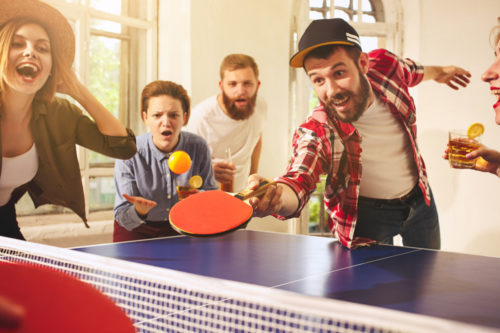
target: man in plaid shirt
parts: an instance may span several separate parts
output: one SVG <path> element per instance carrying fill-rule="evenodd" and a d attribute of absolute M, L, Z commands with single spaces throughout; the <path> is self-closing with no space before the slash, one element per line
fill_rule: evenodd
<path fill-rule="evenodd" d="M 415 105 L 407 89 L 425 80 L 432 79 L 456 89 L 469 83 L 470 73 L 458 67 L 422 66 L 409 59 L 402 59 L 386 50 L 376 50 L 367 54 L 362 52 L 358 34 L 348 23 L 341 19 L 314 20 L 305 31 L 299 42 L 299 51 L 289 60 L 292 67 L 304 68 L 318 96 L 320 104 L 296 131 L 293 138 L 293 154 L 285 174 L 277 179 L 278 185 L 270 188 L 262 198 L 255 198 L 251 200 L 256 216 L 274 215 L 282 219 L 298 216 L 315 189 L 321 175 L 327 175 L 325 190 L 325 205 L 329 216 L 328 223 L 330 228 L 344 246 L 351 248 L 373 242 L 392 243 L 393 236 L 400 234 L 406 246 L 440 249 L 440 232 L 437 212 L 428 180 L 424 162 L 416 144 L 416 122 Z M 261 176 L 253 175 L 250 179 L 250 187 L 256 186 Z"/>

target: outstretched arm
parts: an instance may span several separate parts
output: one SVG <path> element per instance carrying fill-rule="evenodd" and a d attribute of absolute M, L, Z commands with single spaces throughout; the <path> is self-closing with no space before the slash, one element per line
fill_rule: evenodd
<path fill-rule="evenodd" d="M 469 78 L 471 77 L 471 73 L 466 70 L 459 67 L 453 66 L 424 66 L 424 75 L 423 80 L 433 80 L 439 83 L 444 83 L 454 90 L 458 90 L 459 86 L 466 87 L 470 82 Z"/>

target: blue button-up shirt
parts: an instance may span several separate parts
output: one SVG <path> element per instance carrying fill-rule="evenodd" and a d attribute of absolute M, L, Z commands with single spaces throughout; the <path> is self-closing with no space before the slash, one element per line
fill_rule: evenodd
<path fill-rule="evenodd" d="M 214 177 L 209 147 L 203 138 L 193 133 L 181 131 L 179 141 L 174 151 L 167 153 L 161 151 L 154 145 L 151 132 L 137 137 L 137 154 L 127 160 L 116 160 L 115 164 L 114 177 L 116 192 L 114 212 L 115 220 L 122 226 L 128 230 L 132 230 L 141 224 L 141 220 L 136 211 L 134 206 L 122 197 L 123 193 L 133 196 L 139 196 L 157 202 L 157 206 L 153 207 L 147 215 L 146 220 L 151 221 L 168 221 L 171 208 L 178 200 L 176 185 L 181 179 L 186 184 L 191 176 L 196 175 L 202 176 L 203 184 L 200 190 L 210 190 L 217 189 Z M 190 169 L 185 174 L 175 174 L 168 168 L 168 158 L 175 150 L 182 150 L 189 154 L 192 161 Z"/>

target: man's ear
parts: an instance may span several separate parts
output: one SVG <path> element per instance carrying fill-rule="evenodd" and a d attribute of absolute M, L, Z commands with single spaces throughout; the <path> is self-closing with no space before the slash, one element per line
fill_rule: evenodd
<path fill-rule="evenodd" d="M 141 111 L 141 118 L 144 123 L 146 122 L 146 119 L 147 113 L 143 111 Z"/>
<path fill-rule="evenodd" d="M 367 53 L 363 52 L 362 52 L 359 57 L 358 62 L 359 67 L 363 74 L 365 74 L 368 72 L 369 66 L 369 58 Z"/>

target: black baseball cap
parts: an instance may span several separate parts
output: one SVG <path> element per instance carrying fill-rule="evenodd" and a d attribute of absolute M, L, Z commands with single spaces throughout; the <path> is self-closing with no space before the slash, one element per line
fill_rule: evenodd
<path fill-rule="evenodd" d="M 322 19 L 312 21 L 308 27 L 307 27 L 299 41 L 299 50 L 290 60 L 290 65 L 293 67 L 299 68 L 303 66 L 304 59 L 310 51 L 321 46 L 335 44 L 347 45 L 357 47 L 361 50 L 361 46 L 359 36 L 356 30 L 348 23 L 342 19 L 338 18 L 332 19 Z"/>

